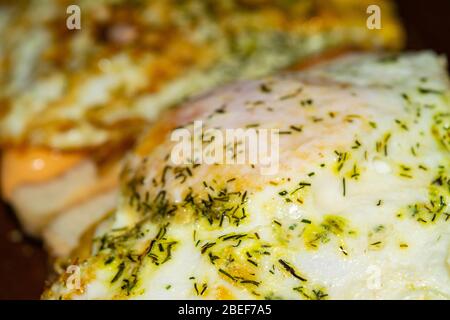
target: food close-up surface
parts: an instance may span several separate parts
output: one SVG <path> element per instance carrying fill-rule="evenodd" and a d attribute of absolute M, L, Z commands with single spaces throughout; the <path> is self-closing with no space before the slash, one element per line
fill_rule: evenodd
<path fill-rule="evenodd" d="M 79 31 L 67 29 L 66 22 L 68 1 L 27 2 L 1 7 L 2 62 L 0 138 L 3 147 L 2 164 L 2 183 L 3 197 L 13 208 L 27 234 L 44 240 L 46 246 L 54 256 L 65 256 L 73 250 L 83 232 L 114 207 L 121 159 L 139 135 L 154 120 L 162 109 L 175 105 L 188 97 L 234 80 L 256 78 L 300 64 L 309 57 L 325 52 L 359 48 L 400 48 L 403 40 L 402 30 L 395 19 L 391 2 L 380 2 L 386 12 L 386 28 L 371 33 L 365 26 L 365 5 L 356 1 L 337 1 L 333 2 L 311 1 L 289 2 L 279 1 L 164 1 L 116 2 L 80 1 L 79 7 L 84 17 Z"/>
<path fill-rule="evenodd" d="M 450 89 L 445 12 L 450 7 L 445 0 L 426 5 L 419 1 L 296 0 L 70 1 L 0 1 L 0 129 L 2 206 L 0 210 L 0 299 L 357 299 L 450 299 Z"/>
<path fill-rule="evenodd" d="M 169 119 L 163 117 L 135 149 L 126 163 L 122 175 L 122 187 L 116 211 L 98 227 L 87 250 L 89 257 L 76 263 L 81 275 L 79 288 L 67 287 L 67 272 L 43 295 L 47 298 L 150 298 L 263 299 L 450 298 L 450 279 L 448 274 L 449 234 L 447 204 L 450 199 L 448 113 L 448 82 L 444 61 L 430 52 L 408 55 L 351 55 L 306 71 L 232 85 L 179 107 Z M 264 175 L 260 165 L 240 164 L 177 164 L 168 155 L 176 143 L 160 128 L 172 121 L 194 135 L 203 135 L 207 141 L 217 141 L 226 129 L 250 127 L 260 130 L 279 129 L 279 161 L 277 173 Z M 378 269 L 383 279 L 378 289 L 367 284 L 367 270 Z M 193 119 L 203 121 L 203 132 L 195 132 Z M 225 150 L 235 156 L 242 150 L 227 144 Z M 152 140 L 159 135 L 165 136 L 156 147 Z"/>

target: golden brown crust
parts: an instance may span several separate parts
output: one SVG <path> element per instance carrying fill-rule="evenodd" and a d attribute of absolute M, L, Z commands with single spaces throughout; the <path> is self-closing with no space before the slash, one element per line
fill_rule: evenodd
<path fill-rule="evenodd" d="M 363 50 L 355 48 L 347 47 L 349 48 L 343 47 L 336 47 L 338 48 L 333 48 L 317 54 L 311 56 L 306 59 L 302 60 L 288 68 L 289 71 L 301 71 L 314 66 L 321 63 L 329 61 L 349 53 L 354 52 L 359 52 Z"/>
<path fill-rule="evenodd" d="M 304 43 L 296 38 L 323 37 L 320 48 L 291 55 L 289 59 L 292 63 L 315 52 L 337 47 L 348 48 L 380 48 L 397 49 L 402 46 L 403 38 L 402 30 L 395 18 L 391 1 L 376 1 L 383 9 L 383 28 L 379 30 L 368 30 L 365 25 L 367 17 L 365 10 L 373 1 L 348 0 L 287 2 L 281 1 L 233 1 L 227 5 L 219 1 L 200 1 L 213 20 L 203 11 L 198 14 L 199 26 L 180 23 L 175 17 L 187 10 L 191 10 L 189 4 L 196 1 L 187 1 L 185 7 L 174 1 L 163 1 L 133 4 L 120 2 L 115 5 L 105 4 L 91 4 L 83 8 L 84 19 L 83 31 L 78 33 L 69 31 L 64 26 L 65 16 L 49 14 L 48 21 L 36 23 L 47 32 L 52 40 L 31 64 L 32 73 L 24 85 L 29 89 L 35 88 L 50 76 L 61 75 L 63 79 L 64 92 L 54 100 L 44 102 L 45 107 L 37 116 L 31 117 L 19 132 L 11 128 L 0 130 L 0 140 L 3 145 L 46 145 L 68 150 L 75 149 L 95 148 L 110 144 L 117 144 L 136 136 L 147 122 L 146 115 L 133 113 L 133 104 L 142 97 L 158 94 L 175 81 L 188 78 L 192 71 L 203 73 L 226 60 L 250 54 L 257 56 L 266 52 L 266 46 L 276 49 L 280 41 L 258 47 L 259 37 L 266 37 L 266 41 L 271 41 L 270 30 L 277 30 L 278 35 L 289 43 Z M 99 103 L 95 103 L 77 118 L 64 116 L 64 111 L 86 99 L 87 93 L 79 93 L 83 84 L 102 74 L 108 64 L 119 56 L 126 57 L 129 71 L 137 66 L 136 77 L 140 79 L 130 84 L 129 79 L 113 89 L 110 97 Z M 202 22 L 216 24 L 221 33 L 213 35 L 213 41 L 194 41 L 187 36 L 196 34 Z M 17 108 L 16 103 L 26 90 L 14 92 L 0 94 L 0 107 L 1 113 L 9 114 Z M 16 27 L 26 35 L 31 23 L 25 13 L 33 8 L 23 4 L 13 17 Z M 8 51 L 0 64 L 7 65 L 7 75 L 17 69 L 14 60 L 15 51 Z M 257 32 L 254 40 L 257 52 L 252 52 L 252 47 L 239 47 L 239 42 L 247 43 L 248 32 Z M 150 11 L 157 17 L 149 22 L 142 13 Z M 287 46 L 281 53 L 295 52 L 300 49 Z M 81 135 L 76 143 L 72 139 L 72 131 Z M 329 32 L 337 33 L 337 37 L 327 42 Z M 0 83 L 5 82 L 4 88 L 8 87 L 8 81 L 0 75 Z M 7 36 L 11 30 L 5 29 L 5 42 L 10 43 Z M 273 71 L 281 70 L 284 66 L 273 66 Z M 71 66 L 74 62 L 78 66 L 75 73 Z M 181 98 L 193 92 L 188 90 L 179 97 Z M 76 41 L 87 42 L 78 48 Z M 244 70 L 249 66 L 243 65 L 236 70 Z M 111 114 L 122 114 L 117 118 L 111 118 Z M 167 107 L 173 103 L 169 102 L 160 107 Z M 49 9 L 57 2 L 49 2 Z M 87 37 L 81 41 L 77 36 Z M 58 9 L 64 2 L 55 5 Z"/>

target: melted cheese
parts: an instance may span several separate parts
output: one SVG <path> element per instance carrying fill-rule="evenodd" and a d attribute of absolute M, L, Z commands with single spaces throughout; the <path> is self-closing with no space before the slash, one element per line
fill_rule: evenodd
<path fill-rule="evenodd" d="M 73 168 L 87 157 L 83 152 L 76 152 L 64 153 L 42 148 L 25 148 L 23 149 L 11 148 L 3 151 L 2 156 L 2 167 L 1 174 L 3 195 L 7 199 L 9 199 L 14 190 L 24 184 L 44 183 L 56 177 Z"/>
<path fill-rule="evenodd" d="M 80 262 L 82 287 L 77 290 L 68 287 L 63 276 L 44 294 L 46 298 L 161 299 L 215 299 L 219 298 L 260 299 L 450 299 L 450 210 L 450 154 L 449 135 L 450 89 L 444 60 L 431 53 L 396 55 L 351 55 L 305 71 L 239 83 L 220 89 L 187 104 L 177 110 L 177 124 L 194 133 L 192 121 L 201 119 L 205 128 L 244 128 L 257 124 L 259 128 L 275 128 L 284 132 L 279 139 L 279 171 L 271 176 L 260 174 L 259 165 L 189 164 L 176 166 L 167 156 L 176 144 L 167 136 L 156 146 L 146 147 L 146 141 L 129 158 L 122 175 L 120 200 L 114 215 L 97 230 L 90 257 Z"/>

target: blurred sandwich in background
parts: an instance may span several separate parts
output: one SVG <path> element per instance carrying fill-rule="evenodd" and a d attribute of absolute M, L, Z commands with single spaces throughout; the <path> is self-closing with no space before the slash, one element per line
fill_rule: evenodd
<path fill-rule="evenodd" d="M 309 59 L 335 52 L 374 49 L 396 50 L 402 48 L 403 34 L 390 1 L 333 0 L 273 1 L 258 0 L 110 1 L 54 1 L 16 1 L 12 3 L 0 2 L 0 136 L 2 152 L 2 196 L 14 209 L 25 231 L 31 236 L 43 238 L 52 255 L 61 256 L 68 254 L 76 246 L 81 235 L 115 206 L 121 160 L 139 136 L 157 117 L 160 111 L 201 92 L 232 80 L 253 78 L 307 63 Z M 382 29 L 370 31 L 366 26 L 369 4 L 378 4 L 382 11 Z M 66 27 L 67 7 L 75 2 L 81 10 L 81 30 L 70 30 Z"/>

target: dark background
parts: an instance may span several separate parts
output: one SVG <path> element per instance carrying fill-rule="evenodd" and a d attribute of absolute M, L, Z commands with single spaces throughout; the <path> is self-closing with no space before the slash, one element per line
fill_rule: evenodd
<path fill-rule="evenodd" d="M 48 265 L 47 257 L 39 242 L 27 238 L 23 239 L 17 221 L 10 210 L 0 204 L 0 299 L 38 299 L 44 286 Z M 407 34 L 407 50 L 431 49 L 441 54 L 445 54 L 450 58 L 450 0 L 397 0 L 399 13 Z"/>
<path fill-rule="evenodd" d="M 412 50 L 431 49 L 446 56 L 450 61 L 450 0 L 397 0 L 398 12 L 405 28 L 407 37 L 407 45 L 406 49 Z"/>

